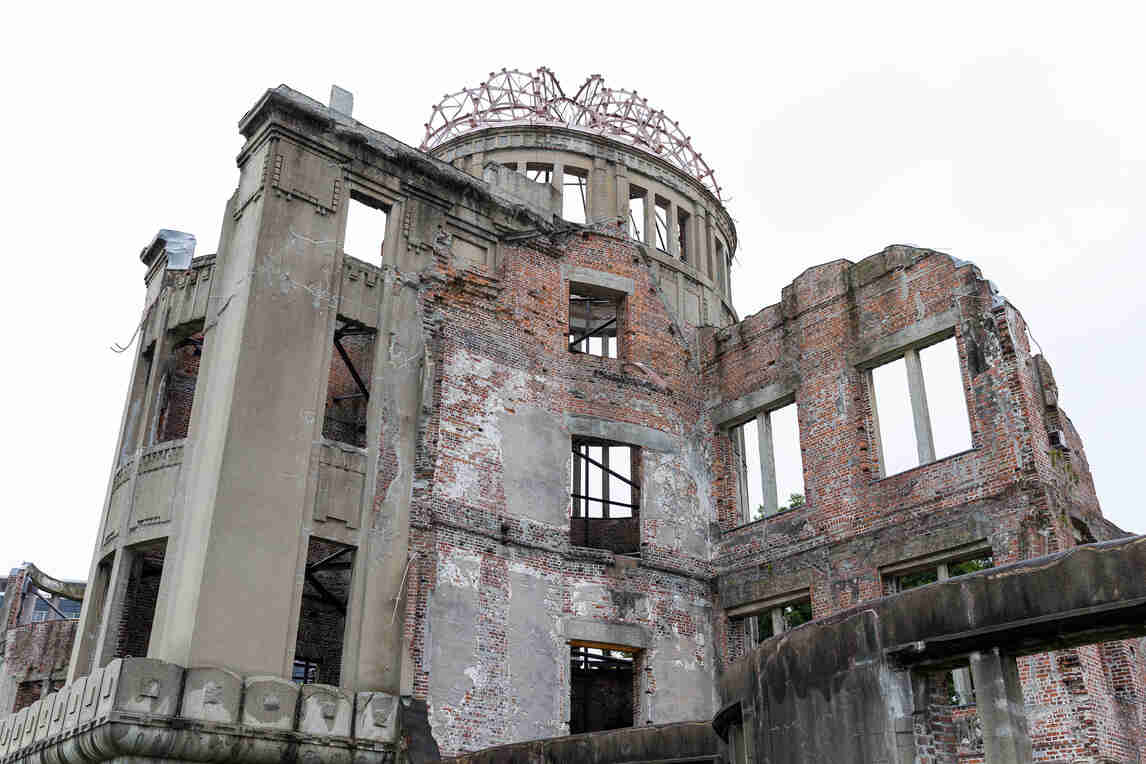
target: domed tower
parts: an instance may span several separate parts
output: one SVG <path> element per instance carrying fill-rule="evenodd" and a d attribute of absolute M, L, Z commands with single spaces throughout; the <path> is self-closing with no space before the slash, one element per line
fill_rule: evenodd
<path fill-rule="evenodd" d="M 145 702 L 181 718 L 176 736 L 219 721 L 273 734 L 273 745 L 302 744 L 278 733 L 321 734 L 362 761 L 385 758 L 401 729 L 443 754 L 574 732 L 709 719 L 716 709 L 711 538 L 717 520 L 700 359 L 707 328 L 732 323 L 727 271 L 737 238 L 712 173 L 681 128 L 633 92 L 609 89 L 595 75 L 571 98 L 544 68 L 533 74 L 506 71 L 435 106 L 421 151 L 352 119 L 352 96 L 336 87 L 327 106 L 283 86 L 267 91 L 243 118 L 238 186 L 227 203 L 217 253 L 194 257 L 194 237 L 165 229 L 142 251 L 147 286 L 129 391 L 69 677 L 60 699 L 110 675 L 155 683 Z"/>
<path fill-rule="evenodd" d="M 427 122 L 421 149 L 480 178 L 491 162 L 519 172 L 535 182 L 550 183 L 558 191 L 558 214 L 566 221 L 619 231 L 646 247 L 670 302 L 688 324 L 723 326 L 734 320 L 728 271 L 737 245 L 735 225 L 724 207 L 715 174 L 680 125 L 633 90 L 607 88 L 602 75 L 591 75 L 572 96 L 566 95 L 554 73 L 543 67 L 532 73 L 502 69 L 477 86 L 444 96 Z"/>

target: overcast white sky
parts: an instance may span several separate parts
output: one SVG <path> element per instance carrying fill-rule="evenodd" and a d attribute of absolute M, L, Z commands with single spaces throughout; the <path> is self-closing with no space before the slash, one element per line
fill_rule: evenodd
<path fill-rule="evenodd" d="M 1141 3 L 740 3 L 662 3 L 633 3 L 375 3 L 352 8 L 335 2 L 191 4 L 16 4 L 6 10 L 0 64 L 6 87 L 2 204 L 10 289 L 4 304 L 5 493 L 0 531 L 0 569 L 29 559 L 57 576 L 83 578 L 87 573 L 130 370 L 130 355 L 116 356 L 107 346 L 129 339 L 142 307 L 144 271 L 137 254 L 161 226 L 195 233 L 201 255 L 215 251 L 224 203 L 236 183 L 237 121 L 266 88 L 284 83 L 324 101 L 333 82 L 355 92 L 355 117 L 416 146 L 431 106 L 446 92 L 478 83 L 493 69 L 551 67 L 571 92 L 592 72 L 616 87 L 635 88 L 684 125 L 717 173 L 739 229 L 741 246 L 734 276 L 735 301 L 742 316 L 778 300 L 781 288 L 807 267 L 836 258 L 860 259 L 891 243 L 916 243 L 974 261 L 1023 312 L 1056 371 L 1064 405 L 1084 437 L 1105 514 L 1128 530 L 1146 532 L 1138 485 L 1146 421 L 1140 393 L 1143 387 L 1146 136 Z"/>

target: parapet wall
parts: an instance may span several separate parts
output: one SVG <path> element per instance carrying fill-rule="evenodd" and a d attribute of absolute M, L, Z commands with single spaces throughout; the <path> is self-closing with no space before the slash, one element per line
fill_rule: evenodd
<path fill-rule="evenodd" d="M 100 762 L 132 756 L 177 761 L 223 761 L 394 762 L 400 715 L 398 698 L 384 693 L 351 693 L 326 685 L 298 685 L 275 677 L 243 677 L 221 668 L 184 668 L 161 661 L 141 658 L 117 659 L 10 716 L 0 718 L 0 760 L 6 764 L 37 761 Z"/>

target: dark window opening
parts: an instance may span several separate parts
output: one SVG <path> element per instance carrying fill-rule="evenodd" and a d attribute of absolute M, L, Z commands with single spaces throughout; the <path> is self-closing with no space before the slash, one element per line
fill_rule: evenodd
<path fill-rule="evenodd" d="M 1095 543 L 1096 539 L 1085 522 L 1075 517 L 1070 517 L 1071 527 L 1071 531 L 1076 544 L 1086 544 Z"/>
<path fill-rule="evenodd" d="M 615 296 L 602 294 L 581 288 L 577 285 L 570 284 L 568 339 L 570 352 L 580 353 L 616 359 L 619 355 L 619 335 L 618 331 L 620 299 Z"/>
<path fill-rule="evenodd" d="M 655 245 L 660 252 L 669 253 L 669 202 L 658 197 L 655 200 L 655 215 L 656 237 Z"/>
<path fill-rule="evenodd" d="M 617 554 L 639 554 L 640 451 L 638 447 L 605 441 L 577 438 L 572 442 L 570 541 L 571 545 L 610 550 Z"/>
<path fill-rule="evenodd" d="M 634 715 L 634 654 L 629 650 L 573 645 L 571 649 L 571 685 L 570 734 L 574 734 L 632 727 Z"/>
<path fill-rule="evenodd" d="M 127 549 L 131 566 L 118 620 L 118 630 L 114 657 L 147 657 L 165 558 L 166 541 Z"/>
<path fill-rule="evenodd" d="M 803 599 L 777 606 L 754 616 L 757 643 L 813 620 L 812 604 L 810 599 Z"/>
<path fill-rule="evenodd" d="M 186 438 L 188 434 L 203 345 L 203 332 L 199 330 L 190 334 L 174 344 L 167 364 L 167 368 L 159 382 L 159 390 L 157 396 L 159 403 L 153 442 L 158 443 Z"/>
<path fill-rule="evenodd" d="M 681 261 L 688 262 L 690 253 L 688 248 L 689 238 L 688 234 L 690 221 L 690 215 L 686 212 L 682 210 L 678 210 L 677 217 L 677 239 L 679 256 Z"/>
<path fill-rule="evenodd" d="M 311 536 L 309 541 L 292 676 L 295 682 L 339 685 L 347 613 L 355 551 L 353 547 Z"/>
<path fill-rule="evenodd" d="M 365 448 L 369 393 L 369 381 L 372 375 L 376 330 L 340 316 L 333 340 L 334 347 L 329 372 L 322 434 L 326 439 Z"/>
<path fill-rule="evenodd" d="M 373 265 L 381 265 L 383 258 L 383 251 L 389 211 L 379 202 L 352 191 L 347 210 L 346 228 L 343 241 L 343 252 Z"/>

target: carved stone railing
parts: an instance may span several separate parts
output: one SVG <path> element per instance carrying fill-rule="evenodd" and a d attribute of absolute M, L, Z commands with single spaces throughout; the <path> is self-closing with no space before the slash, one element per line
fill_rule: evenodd
<path fill-rule="evenodd" d="M 243 677 L 221 668 L 185 668 L 153 659 L 120 658 L 0 721 L 0 760 L 6 764 L 49 761 L 102 762 L 143 756 L 148 760 L 254 762 L 309 761 L 373 764 L 393 761 L 399 724 L 399 698 L 379 692 L 353 693 L 328 685 L 298 685 L 278 677 L 257 676 Z"/>

